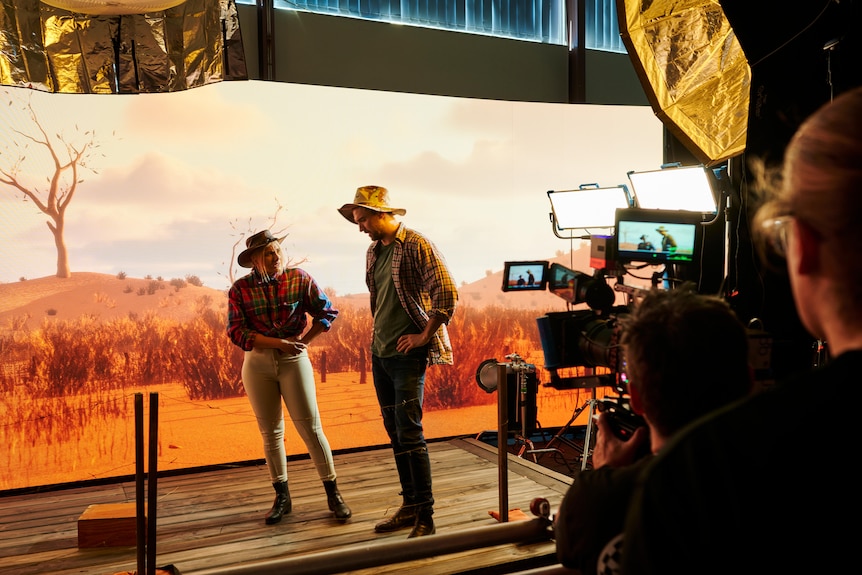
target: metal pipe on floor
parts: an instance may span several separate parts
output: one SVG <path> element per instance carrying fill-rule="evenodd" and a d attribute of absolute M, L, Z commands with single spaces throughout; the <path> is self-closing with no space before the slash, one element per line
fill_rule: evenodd
<path fill-rule="evenodd" d="M 546 517 L 538 517 L 533 519 L 472 528 L 418 538 L 361 545 L 335 550 L 237 566 L 217 568 L 193 572 L 198 575 L 327 575 L 432 557 L 473 549 L 511 543 L 525 543 L 551 540 L 553 533 L 550 520 Z"/>
<path fill-rule="evenodd" d="M 565 567 L 560 564 L 546 566 L 514 572 L 510 575 L 579 575 L 581 571 L 574 569 Z"/>

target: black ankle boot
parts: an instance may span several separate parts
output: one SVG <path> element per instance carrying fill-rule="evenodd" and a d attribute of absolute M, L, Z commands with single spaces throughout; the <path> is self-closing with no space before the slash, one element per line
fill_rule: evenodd
<path fill-rule="evenodd" d="M 277 482 L 272 484 L 277 494 L 272 507 L 265 517 L 265 523 L 270 525 L 280 522 L 284 516 L 290 513 L 292 509 L 292 505 L 287 482 Z"/>
<path fill-rule="evenodd" d="M 328 506 L 330 510 L 334 512 L 336 519 L 344 521 L 350 518 L 352 514 L 351 511 L 344 501 L 337 487 L 335 480 L 323 482 L 326 491 Z"/>
<path fill-rule="evenodd" d="M 416 522 L 411 532 L 408 536 L 408 538 L 414 538 L 429 535 L 433 535 L 436 531 L 435 525 L 432 516 L 434 511 L 422 509 L 424 510 L 419 511 L 417 515 Z"/>

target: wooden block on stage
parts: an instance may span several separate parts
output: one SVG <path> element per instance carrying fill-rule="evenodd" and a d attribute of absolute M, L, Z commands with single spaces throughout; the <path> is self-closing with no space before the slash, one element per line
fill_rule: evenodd
<path fill-rule="evenodd" d="M 136 503 L 126 503 L 94 504 L 89 506 L 78 519 L 78 548 L 86 548 L 132 546 L 137 546 L 137 532 Z"/>

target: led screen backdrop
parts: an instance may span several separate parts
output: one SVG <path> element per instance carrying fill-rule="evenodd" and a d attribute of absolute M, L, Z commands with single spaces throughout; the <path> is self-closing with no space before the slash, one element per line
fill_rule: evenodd
<path fill-rule="evenodd" d="M 0 89 L 0 312 L 0 491 L 134 474 L 133 394 L 159 393 L 159 470 L 186 468 L 263 458 L 259 436 L 239 379 L 241 356 L 225 337 L 226 289 L 242 271 L 233 264 L 245 236 L 266 226 L 287 233 L 285 252 L 327 289 L 341 313 L 332 330 L 311 347 L 325 432 L 335 450 L 385 444 L 366 355 L 371 322 L 363 273 L 368 238 L 336 213 L 361 184 L 388 186 L 394 204 L 407 210 L 404 223 L 427 234 L 443 252 L 461 289 L 461 303 L 451 327 L 456 365 L 429 370 L 426 424 L 429 439 L 496 430 L 496 397 L 479 389 L 474 374 L 482 360 L 517 353 L 538 367 L 541 382 L 547 381 L 535 319 L 547 311 L 565 311 L 565 302 L 546 292 L 502 293 L 501 277 L 504 261 L 546 259 L 589 272 L 589 247 L 553 235 L 546 192 L 593 182 L 610 187 L 624 182 L 627 171 L 656 169 L 661 164 L 661 125 L 647 106 L 637 108 L 501 102 L 256 82 L 227 82 L 183 92 L 127 96 L 47 94 L 24 89 Z M 576 391 L 556 391 L 540 385 L 537 417 L 543 427 L 561 426 L 583 400 Z M 304 446 L 288 424 L 288 454 L 304 454 Z"/>

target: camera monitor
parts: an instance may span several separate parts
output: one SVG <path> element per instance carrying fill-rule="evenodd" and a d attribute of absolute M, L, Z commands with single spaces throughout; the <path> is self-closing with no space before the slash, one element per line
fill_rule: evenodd
<path fill-rule="evenodd" d="M 548 261 L 536 260 L 538 261 L 521 261 L 505 262 L 504 265 L 502 291 L 506 292 L 511 291 L 542 291 L 546 289 L 548 278 L 547 279 Z"/>
<path fill-rule="evenodd" d="M 641 262 L 649 264 L 690 264 L 699 260 L 698 255 L 703 239 L 702 216 L 699 212 L 663 210 L 648 210 L 636 208 L 616 210 L 616 260 L 622 264 Z"/>

